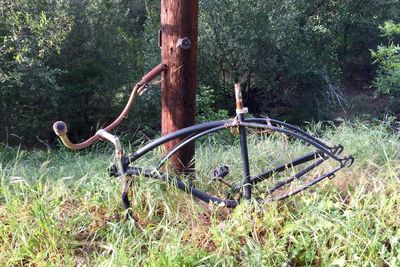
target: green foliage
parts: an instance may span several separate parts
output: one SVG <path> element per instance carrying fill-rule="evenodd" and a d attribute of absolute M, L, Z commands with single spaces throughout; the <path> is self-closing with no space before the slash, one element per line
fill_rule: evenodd
<path fill-rule="evenodd" d="M 0 8 L 2 9 L 1 40 L 1 54 L 4 58 L 12 61 L 4 60 L 2 65 L 3 73 L 2 82 L 6 81 L 6 74 L 21 65 L 32 66 L 40 65 L 47 56 L 54 51 L 60 52 L 60 46 L 65 38 L 71 27 L 70 17 L 66 16 L 64 9 L 65 7 L 65 1 L 49 1 L 38 4 L 33 3 L 30 1 L 18 0 L 16 1 L 2 1 Z"/>
<path fill-rule="evenodd" d="M 216 1 L 200 0 L 198 86 L 198 121 L 213 118 L 220 118 L 234 113 L 233 81 L 238 78 L 242 85 L 245 104 L 252 114 L 261 114 L 301 123 L 306 120 L 332 119 L 347 113 L 353 105 L 356 115 L 360 109 L 381 110 L 386 101 L 372 102 L 372 93 L 361 88 L 369 88 L 373 72 L 369 50 L 375 48 L 379 42 L 378 26 L 388 20 L 399 21 L 400 7 L 392 1 L 341 1 L 331 0 L 293 1 L 226 0 Z M 86 1 L 46 0 L 35 1 L 19 0 L 2 0 L 0 4 L 0 114 L 0 140 L 7 144 L 32 146 L 39 143 L 52 144 L 55 138 L 50 127 L 55 120 L 64 119 L 68 124 L 73 141 L 85 139 L 99 127 L 110 123 L 121 110 L 134 83 L 148 70 L 160 62 L 160 52 L 157 42 L 160 25 L 160 0 L 90 0 Z M 160 122 L 160 95 L 159 84 L 152 84 L 149 91 L 138 102 L 130 117 L 119 130 L 142 129 L 151 136 L 158 134 Z M 380 91 L 394 95 L 398 81 L 396 65 L 398 47 L 395 37 L 392 44 L 377 49 L 378 77 L 375 82 Z M 388 38 L 397 31 L 393 23 L 384 34 Z M 204 88 L 212 88 L 213 92 L 203 92 Z"/>
<path fill-rule="evenodd" d="M 377 76 L 374 81 L 375 88 L 378 94 L 388 94 L 397 98 L 400 94 L 400 45 L 394 41 L 396 37 L 400 37 L 400 24 L 397 24 L 391 21 L 387 21 L 384 25 L 379 27 L 381 31 L 383 37 L 387 37 L 387 44 L 378 46 L 377 50 L 371 50 L 372 57 L 376 60 L 373 62 L 378 64 Z"/>
<path fill-rule="evenodd" d="M 53 54 L 59 54 L 62 44 L 71 28 L 71 17 L 65 12 L 66 1 L 42 1 L 38 3 L 30 1 L 19 0 L 15 1 L 1 1 L 0 6 L 0 55 L 2 59 L 0 63 L 0 108 L 2 128 L 0 132 L 0 137 L 3 141 L 11 134 L 16 134 L 22 138 L 29 132 L 31 136 L 27 137 L 34 139 L 40 129 L 40 124 L 47 120 L 49 114 L 44 114 L 43 111 L 52 109 L 58 98 L 57 93 L 60 89 L 56 81 L 61 72 L 59 68 L 51 68 L 48 63 L 49 57 Z"/>
<path fill-rule="evenodd" d="M 53 66 L 65 70 L 65 74 L 57 80 L 62 87 L 63 101 L 69 105 L 59 105 L 58 109 L 53 111 L 53 120 L 65 119 L 76 137 L 87 136 L 94 128 L 109 123 L 117 116 L 125 103 L 133 85 L 142 75 L 144 70 L 142 54 L 143 45 L 142 40 L 144 18 L 144 6 L 142 2 L 132 1 L 114 0 L 116 1 L 103 1 L 71 2 L 67 10 L 73 17 L 73 27 L 62 47 L 61 55 L 54 56 L 51 62 Z"/>
<path fill-rule="evenodd" d="M 325 119 L 324 106 L 328 105 L 328 109 L 346 108 L 346 99 L 343 93 L 343 85 L 355 83 L 355 78 L 368 79 L 370 61 L 368 50 L 376 43 L 376 26 L 386 18 L 398 17 L 399 6 L 385 1 L 290 1 L 250 1 L 225 0 L 221 1 L 201 1 L 200 28 L 199 46 L 200 50 L 200 68 L 201 82 L 216 89 L 218 101 L 222 107 L 227 106 L 230 100 L 232 80 L 238 78 L 243 82 L 245 92 L 244 96 L 246 104 L 252 113 L 267 113 L 271 116 L 278 116 L 291 120 L 302 121 L 306 119 Z"/>
<path fill-rule="evenodd" d="M 10 145 L 20 143 L 30 146 L 36 142 L 37 135 L 41 142 L 49 143 L 54 137 L 51 128 L 52 122 L 64 118 L 69 125 L 73 136 L 87 136 L 94 126 L 112 121 L 124 104 L 132 84 L 140 78 L 143 73 L 142 42 L 141 38 L 145 16 L 144 4 L 139 2 L 119 0 L 111 1 L 56 1 L 52 0 L 36 1 L 18 1 L 1 1 L 0 46 L 0 54 L 3 59 L 0 63 L 0 82 L 1 86 L 0 99 L 0 122 L 3 126 L 0 132 L 0 138 Z"/>
<path fill-rule="evenodd" d="M 215 95 L 214 90 L 208 87 L 204 87 L 199 90 L 196 99 L 196 108 L 197 112 L 196 117 L 197 122 L 202 122 L 218 120 L 223 120 L 228 118 L 228 114 L 227 110 L 221 109 L 217 109 L 217 104 L 215 100 Z"/>

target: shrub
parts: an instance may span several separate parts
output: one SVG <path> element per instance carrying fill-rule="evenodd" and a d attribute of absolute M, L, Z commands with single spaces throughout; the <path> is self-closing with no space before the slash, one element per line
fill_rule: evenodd
<path fill-rule="evenodd" d="M 371 51 L 372 56 L 375 60 L 374 63 L 378 64 L 378 69 L 376 78 L 374 80 L 374 85 L 378 94 L 388 94 L 394 97 L 400 95 L 400 48 L 399 44 L 395 43 L 395 37 L 400 35 L 400 24 L 391 21 L 387 21 L 384 25 L 379 27 L 381 31 L 383 36 L 387 37 L 388 41 L 386 45 L 379 45 L 376 50 Z"/>

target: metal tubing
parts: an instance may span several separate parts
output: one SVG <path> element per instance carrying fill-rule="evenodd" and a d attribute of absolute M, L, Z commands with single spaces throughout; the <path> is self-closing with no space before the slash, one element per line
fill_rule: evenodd
<path fill-rule="evenodd" d="M 160 169 L 165 162 L 177 151 L 184 146 L 205 135 L 207 135 L 218 131 L 230 127 L 229 125 L 228 127 L 224 125 L 222 126 L 216 127 L 199 133 L 192 136 L 191 137 L 186 139 L 179 143 L 169 151 L 165 157 L 161 159 L 157 165 L 156 169 Z"/>
<path fill-rule="evenodd" d="M 150 71 L 145 75 L 143 77 L 140 82 L 135 85 L 132 90 L 131 94 L 125 107 L 119 116 L 109 125 L 104 129 L 107 131 L 111 131 L 120 124 L 123 120 L 127 118 L 130 111 L 138 95 L 141 95 L 146 89 L 147 82 L 148 83 L 158 75 L 167 69 L 167 65 L 161 63 Z M 69 148 L 75 150 L 79 150 L 87 147 L 93 144 L 100 139 L 100 136 L 96 134 L 84 141 L 76 144 L 71 142 L 67 134 L 68 129 L 66 123 L 62 121 L 58 121 L 53 124 L 53 129 L 57 136 L 59 136 L 64 145 Z"/>
<path fill-rule="evenodd" d="M 323 153 L 319 151 L 315 152 L 312 152 L 305 155 L 301 157 L 299 157 L 290 162 L 286 164 L 282 164 L 271 170 L 269 170 L 256 176 L 251 179 L 251 184 L 255 184 L 264 180 L 270 177 L 274 174 L 285 170 L 289 168 L 289 167 L 293 167 L 307 162 L 313 160 L 314 160 L 319 156 L 323 155 Z"/>
<path fill-rule="evenodd" d="M 269 177 L 275 173 L 282 171 L 290 165 L 291 167 L 322 157 L 325 159 L 332 158 L 337 161 L 341 162 L 341 166 L 314 179 L 298 189 L 278 198 L 271 198 L 264 201 L 270 201 L 284 199 L 301 191 L 324 179 L 333 175 L 338 170 L 343 168 L 341 160 L 337 155 L 340 150 L 328 146 L 314 137 L 291 125 L 274 120 L 273 123 L 278 126 L 281 125 L 289 129 L 273 126 L 264 119 L 252 119 L 244 120 L 238 116 L 238 120 L 229 120 L 210 122 L 185 128 L 159 138 L 143 147 L 129 157 L 128 163 L 130 163 L 162 144 L 176 138 L 182 137 L 186 137 L 186 139 L 174 147 L 160 162 L 161 165 L 174 153 L 183 146 L 205 135 L 227 128 L 238 126 L 242 129 L 241 136 L 241 145 L 244 180 L 241 184 L 235 186 L 237 190 L 243 187 L 246 194 L 246 187 L 250 189 L 245 196 L 246 199 L 250 198 L 251 192 L 251 186 Z M 317 148 L 318 151 L 309 153 L 304 156 L 297 158 L 288 164 L 278 166 L 274 169 L 251 178 L 249 168 L 245 166 L 249 164 L 247 148 L 247 144 L 246 127 L 267 129 L 289 135 L 297 138 Z M 180 179 L 166 179 L 171 183 L 172 180 L 175 186 L 201 200 L 207 202 L 211 202 L 223 203 L 228 207 L 235 207 L 239 202 L 235 200 L 223 199 L 211 196 L 183 183 Z M 133 169 L 136 173 L 140 172 L 144 176 L 161 179 L 161 176 L 148 171 L 142 171 L 138 168 L 130 168 L 127 173 L 128 175 Z M 309 167 L 298 173 L 298 176 L 304 174 L 314 167 Z M 321 163 L 315 162 L 312 166 L 316 165 L 315 167 Z M 262 123 L 253 123 L 257 121 Z"/>
<path fill-rule="evenodd" d="M 124 209 L 129 209 L 130 207 L 130 203 L 128 195 L 128 191 L 122 191 L 122 201 Z"/>
<path fill-rule="evenodd" d="M 298 133 L 285 129 L 268 125 L 261 124 L 255 123 L 239 122 L 239 125 L 242 125 L 251 128 L 259 128 L 270 129 L 270 130 L 279 132 L 284 133 L 288 135 L 290 135 L 302 140 L 312 145 L 328 155 L 332 158 L 338 161 L 340 161 L 340 160 L 336 155 L 332 153 L 330 149 L 328 149 L 321 145 L 317 142 L 313 140 L 314 138 L 311 139 Z"/>
<path fill-rule="evenodd" d="M 208 122 L 188 127 L 182 129 L 163 136 L 151 142 L 138 150 L 132 154 L 129 158 L 129 162 L 131 163 L 144 155 L 155 148 L 173 139 L 186 136 L 206 130 L 220 126 L 229 124 L 234 120 L 225 120 L 221 121 Z"/>
<path fill-rule="evenodd" d="M 304 190 L 309 188 L 319 182 L 325 179 L 326 178 L 330 177 L 335 174 L 334 173 L 343 168 L 341 165 L 322 175 L 318 176 L 309 182 L 300 187 L 299 188 L 288 193 L 279 197 L 273 198 L 265 199 L 265 202 L 269 202 L 274 201 L 283 200 L 300 192 Z"/>
<path fill-rule="evenodd" d="M 155 148 L 173 139 L 178 138 L 184 136 L 188 136 L 195 133 L 205 130 L 220 126 L 225 125 L 229 128 L 229 125 L 235 120 L 228 120 L 208 122 L 193 126 L 184 128 L 180 130 L 174 132 L 163 136 L 151 142 L 138 150 L 132 154 L 129 158 L 129 162 L 131 163 L 136 160 Z M 253 121 L 256 119 L 247 119 L 244 126 L 252 128 L 264 128 L 294 136 L 318 148 L 332 157 L 332 155 L 335 160 L 339 159 L 329 150 L 333 149 L 310 135 L 299 131 L 301 134 L 277 127 L 271 126 L 267 124 L 247 123 Z M 297 128 L 291 125 L 291 129 L 296 130 Z M 303 134 L 304 136 L 300 135 Z"/>
<path fill-rule="evenodd" d="M 198 133 L 196 137 L 190 137 L 178 145 L 176 146 L 182 146 L 204 135 L 201 131 L 207 130 L 211 130 L 210 133 L 223 128 L 222 126 L 229 128 L 233 126 L 234 120 L 227 120 L 223 121 L 209 122 L 185 128 L 157 139 L 132 154 L 129 158 L 129 164 L 160 145 L 173 139 L 180 137 Z M 330 148 L 326 148 L 326 145 L 319 145 L 320 142 L 314 142 L 296 132 L 264 124 L 252 123 L 248 123 L 247 120 L 244 122 L 239 122 L 239 125 L 252 128 L 264 128 L 294 136 L 322 150 L 308 154 L 295 160 L 288 164 L 279 166 L 276 168 L 265 173 L 259 175 L 250 180 L 250 184 L 254 184 L 263 180 L 271 176 L 273 173 L 282 171 L 289 165 L 295 166 L 304 163 L 324 154 L 325 152 L 328 156 L 332 156 L 337 161 L 337 157 L 330 152 Z M 235 189 L 239 189 L 244 185 L 240 184 L 240 187 Z M 295 130 L 295 126 L 291 127 Z M 179 147 L 175 147 L 174 149 Z"/>
<path fill-rule="evenodd" d="M 321 164 L 326 161 L 327 157 L 325 157 L 315 162 L 304 169 L 300 171 L 293 176 L 286 179 L 282 181 L 277 182 L 276 184 L 267 190 L 268 194 L 270 194 L 277 190 L 278 189 L 290 183 L 296 179 L 298 179 L 300 178 L 308 172 L 310 171 Z"/>
<path fill-rule="evenodd" d="M 222 177 L 218 177 L 217 176 L 216 181 L 220 182 L 225 185 L 231 188 L 232 188 L 232 184 L 226 180 Z"/>
<path fill-rule="evenodd" d="M 96 132 L 96 135 L 100 136 L 102 138 L 106 139 L 111 142 L 115 146 L 115 150 L 118 151 L 122 151 L 122 147 L 118 137 L 110 133 L 103 129 L 101 129 Z"/>
<path fill-rule="evenodd" d="M 128 196 L 128 192 L 122 192 L 122 195 L 121 196 L 124 209 L 126 209 L 126 210 L 130 208 L 130 202 Z"/>
<path fill-rule="evenodd" d="M 160 174 L 158 171 L 154 172 L 149 170 L 145 170 L 138 168 L 130 168 L 127 173 L 131 175 L 142 175 L 146 177 L 163 180 L 165 180 L 169 183 L 175 186 L 179 189 L 207 203 L 213 202 L 216 203 L 222 203 L 229 208 L 233 208 L 237 206 L 239 202 L 235 200 L 223 199 L 217 197 L 211 196 L 191 186 L 187 185 L 179 179 L 176 178 L 166 177 L 166 175 Z"/>
<path fill-rule="evenodd" d="M 166 64 L 162 63 L 161 63 L 158 65 L 146 74 L 144 75 L 139 83 L 140 84 L 146 84 L 153 80 L 156 77 L 163 72 L 168 69 L 168 66 Z"/>
<path fill-rule="evenodd" d="M 244 115 L 242 114 L 238 114 L 239 125 L 240 143 L 241 154 L 243 173 L 243 184 L 244 196 L 246 200 L 250 200 L 251 196 L 251 187 L 252 187 L 250 174 L 249 159 L 248 155 L 247 138 L 246 128 L 245 127 L 240 125 L 240 124 L 244 119 Z"/>
<path fill-rule="evenodd" d="M 269 178 L 270 177 L 276 173 L 282 172 L 283 171 L 287 169 L 316 159 L 317 156 L 319 156 L 323 155 L 323 153 L 319 151 L 315 152 L 312 152 L 305 155 L 297 158 L 290 162 L 286 164 L 282 164 L 278 166 L 273 169 L 269 170 L 251 178 L 250 182 L 253 186 L 262 181 Z M 243 186 L 243 183 L 238 183 L 232 188 L 231 193 L 235 193 L 239 191 Z"/>
<path fill-rule="evenodd" d="M 239 112 L 242 110 L 243 110 L 243 103 L 241 89 L 240 83 L 235 83 L 235 87 L 234 85 L 235 91 L 236 107 L 236 111 Z"/>
<path fill-rule="evenodd" d="M 127 210 L 126 219 L 128 219 L 132 217 L 132 212 L 130 209 L 130 202 L 128 194 L 129 194 L 129 189 L 131 182 L 131 177 L 128 175 L 124 177 L 124 178 L 122 186 L 122 192 L 121 197 L 124 209 Z"/>
<path fill-rule="evenodd" d="M 317 138 L 313 136 L 296 126 L 294 126 L 285 122 L 274 119 L 266 118 L 250 118 L 245 120 L 247 121 L 245 122 L 253 122 L 260 123 L 264 123 L 268 125 L 271 124 L 271 125 L 275 124 L 276 125 L 285 127 L 295 132 L 297 132 L 309 138 L 310 139 L 314 140 L 314 141 L 327 149 L 331 150 L 332 148 Z"/>

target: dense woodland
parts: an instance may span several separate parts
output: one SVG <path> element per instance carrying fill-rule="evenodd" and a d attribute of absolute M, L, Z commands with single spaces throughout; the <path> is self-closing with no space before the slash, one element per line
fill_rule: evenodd
<path fill-rule="evenodd" d="M 240 77 L 244 90 L 245 103 L 252 114 L 275 117 L 299 124 L 309 121 L 352 119 L 375 120 L 390 116 L 396 119 L 400 112 L 399 102 L 400 86 L 400 1 L 366 0 L 261 1 L 257 0 L 200 0 L 197 120 L 216 119 L 233 114 L 232 77 Z M 121 111 L 134 84 L 148 70 L 160 62 L 160 51 L 157 44 L 159 25 L 159 0 L 0 0 L 0 142 L 4 144 L 42 147 L 54 144 L 55 137 L 50 128 L 53 122 L 62 118 L 68 123 L 73 140 L 82 140 L 95 132 L 96 128 L 108 123 Z M 158 84 L 152 84 L 149 91 L 139 100 L 132 114 L 119 130 L 155 136 L 160 132 L 160 92 Z"/>

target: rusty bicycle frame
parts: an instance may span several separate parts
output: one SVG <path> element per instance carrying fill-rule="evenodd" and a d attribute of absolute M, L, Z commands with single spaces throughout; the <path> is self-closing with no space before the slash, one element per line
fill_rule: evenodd
<path fill-rule="evenodd" d="M 125 209 L 130 209 L 129 190 L 134 176 L 139 176 L 157 179 L 168 182 L 180 189 L 207 203 L 212 202 L 221 203 L 227 207 L 234 208 L 244 199 L 249 201 L 252 197 L 252 189 L 259 183 L 277 174 L 309 162 L 309 164 L 293 175 L 277 182 L 265 190 L 266 197 L 255 199 L 260 202 L 267 202 L 286 199 L 318 183 L 327 178 L 333 178 L 336 172 L 345 167 L 351 166 L 354 161 L 353 156 L 340 156 L 344 148 L 340 145 L 330 146 L 321 140 L 304 131 L 297 127 L 281 121 L 269 118 L 246 118 L 247 108 L 243 107 L 242 97 L 239 83 L 235 84 L 236 112 L 236 118 L 219 121 L 207 122 L 181 129 L 158 138 L 129 155 L 125 154 L 118 137 L 109 133 L 126 118 L 136 98 L 144 93 L 147 88 L 147 84 L 167 68 L 166 64 L 159 64 L 142 78 L 134 87 L 127 104 L 122 112 L 113 123 L 101 130 L 84 142 L 77 144 L 72 143 L 67 136 L 67 125 L 61 121 L 55 122 L 53 126 L 54 131 L 60 138 L 65 146 L 74 150 L 86 148 L 100 139 L 104 139 L 113 143 L 115 147 L 115 157 L 117 164 L 112 165 L 108 170 L 111 176 L 122 177 L 122 202 Z M 162 168 L 171 156 L 184 146 L 202 137 L 221 131 L 234 128 L 239 131 L 242 174 L 241 182 L 232 184 L 224 178 L 229 172 L 228 167 L 224 166 L 214 171 L 212 180 L 220 182 L 228 187 L 225 197 L 218 197 L 198 189 L 192 183 L 185 183 L 178 177 L 162 173 Z M 247 136 L 247 129 L 263 129 L 269 132 L 281 133 L 290 137 L 298 139 L 314 148 L 315 150 L 288 162 L 280 164 L 256 175 L 251 175 L 249 159 Z M 131 166 L 135 161 L 154 149 L 176 138 L 183 138 L 183 140 L 168 151 L 155 167 L 147 169 Z M 298 180 L 328 160 L 332 160 L 337 163 L 327 171 L 317 175 L 297 188 L 276 197 L 271 194 L 296 180 Z"/>

